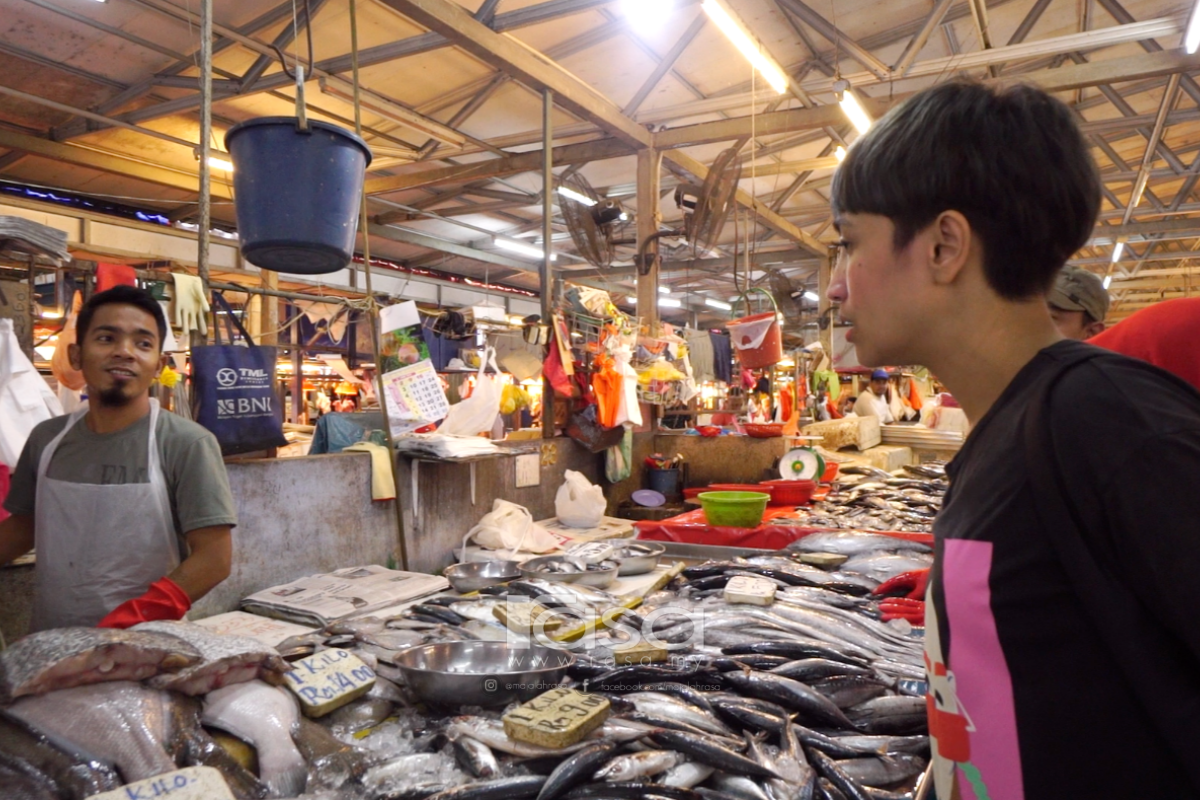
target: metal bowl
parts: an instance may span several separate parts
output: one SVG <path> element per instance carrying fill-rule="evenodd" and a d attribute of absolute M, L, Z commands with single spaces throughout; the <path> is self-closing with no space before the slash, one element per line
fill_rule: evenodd
<path fill-rule="evenodd" d="M 526 701 L 556 686 L 575 659 L 569 652 L 533 645 L 511 645 L 505 642 L 457 641 L 411 647 L 396 654 L 392 662 L 403 674 L 407 684 L 422 700 L 444 706 L 502 706 L 514 701 Z"/>
<path fill-rule="evenodd" d="M 457 592 L 464 593 L 475 591 L 490 586 L 516 579 L 521 577 L 520 563 L 513 561 L 496 560 L 498 561 L 465 562 L 452 565 L 444 570 L 444 575 Z"/>
<path fill-rule="evenodd" d="M 626 539 L 603 540 L 605 544 L 611 544 L 614 548 L 614 552 L 611 558 L 619 562 L 618 574 L 622 576 L 646 574 L 656 568 L 660 557 L 665 551 L 665 545 L 658 542 L 642 541 Z"/>
<path fill-rule="evenodd" d="M 552 582 L 577 583 L 597 588 L 605 588 L 612 584 L 618 574 L 619 564 L 613 560 L 610 568 L 589 570 L 585 572 L 559 573 L 538 570 L 541 565 L 561 560 L 563 556 L 555 556 L 551 555 L 531 559 L 523 563 L 520 568 L 523 576 L 527 578 L 538 578 Z"/>

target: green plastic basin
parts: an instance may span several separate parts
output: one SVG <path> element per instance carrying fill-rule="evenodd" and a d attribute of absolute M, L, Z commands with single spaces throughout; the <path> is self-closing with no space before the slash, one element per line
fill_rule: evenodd
<path fill-rule="evenodd" d="M 716 526 L 748 528 L 757 527 L 761 522 L 770 498 L 769 494 L 761 492 L 735 491 L 712 491 L 699 494 L 698 498 L 709 524 Z"/>

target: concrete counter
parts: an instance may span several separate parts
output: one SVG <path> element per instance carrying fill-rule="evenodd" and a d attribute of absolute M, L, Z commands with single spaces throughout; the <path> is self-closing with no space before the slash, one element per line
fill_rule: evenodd
<path fill-rule="evenodd" d="M 687 466 L 686 480 L 687 486 L 703 486 L 713 483 L 753 483 L 779 477 L 776 467 L 779 458 L 789 449 L 788 440 L 781 437 L 758 439 L 745 436 L 724 436 L 709 438 L 693 435 L 657 433 L 654 438 L 654 450 L 670 458 L 681 453 Z"/>
<path fill-rule="evenodd" d="M 229 578 L 195 604 L 190 616 L 198 618 L 236 609 L 241 598 L 260 589 L 307 575 L 352 565 L 372 563 L 385 564 L 399 550 L 393 501 L 373 502 L 370 495 L 371 459 L 365 452 L 292 458 L 253 460 L 226 464 L 239 521 L 234 531 L 233 569 Z M 0 629 L 8 642 L 27 632 L 35 566 L 0 568 Z"/>

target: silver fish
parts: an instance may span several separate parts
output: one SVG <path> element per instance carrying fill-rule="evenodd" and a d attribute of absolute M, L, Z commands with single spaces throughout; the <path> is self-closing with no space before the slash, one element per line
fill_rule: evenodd
<path fill-rule="evenodd" d="M 903 538 L 874 534 L 835 531 L 814 533 L 803 537 L 790 544 L 788 549 L 803 552 L 826 552 L 851 555 L 874 551 L 894 551 L 905 550 L 917 552 L 931 552 L 932 548 L 926 544 Z"/>
<path fill-rule="evenodd" d="M 841 573 L 858 573 L 879 581 L 884 581 L 903 573 L 931 567 L 933 562 L 933 555 L 929 553 L 909 553 L 867 552 L 854 555 L 838 568 Z"/>
<path fill-rule="evenodd" d="M 19 699 L 8 709 L 10 713 L 35 728 L 77 745 L 97 757 L 114 763 L 126 783 L 136 781 L 176 769 L 175 761 L 166 749 L 173 736 L 170 694 L 134 682 L 118 681 L 59 690 L 43 695 Z"/>
<path fill-rule="evenodd" d="M 715 771 L 714 767 L 694 761 L 686 761 L 678 764 L 665 772 L 659 780 L 662 785 L 687 789 L 691 789 L 707 780 Z"/>
<path fill-rule="evenodd" d="M 623 695 L 624 699 L 633 702 L 639 712 L 674 719 L 713 734 L 728 736 L 736 734 L 711 714 L 691 704 L 670 695 L 656 692 L 634 692 Z"/>
<path fill-rule="evenodd" d="M 158 633 L 101 628 L 71 627 L 39 631 L 22 638 L 0 653 L 0 704 L 6 704 L 18 697 L 108 681 L 144 680 L 163 672 L 175 672 L 201 661 L 201 654 L 193 646 L 178 638 Z"/>
<path fill-rule="evenodd" d="M 877 756 L 835 761 L 836 765 L 852 779 L 866 786 L 877 787 L 885 787 L 900 783 L 921 774 L 926 764 L 925 760 L 915 755 L 898 754 L 893 756 Z"/>
<path fill-rule="evenodd" d="M 220 687 L 259 678 L 280 682 L 283 675 L 289 668 L 275 649 L 251 637 L 221 634 L 197 624 L 185 622 L 155 621 L 135 625 L 131 630 L 167 634 L 182 639 L 199 651 L 202 658 L 201 662 L 172 674 L 154 676 L 149 682 L 152 687 L 174 691 L 191 696 L 202 695 Z"/>
<path fill-rule="evenodd" d="M 94 755 L 70 743 L 36 730 L 17 718 L 0 714 L 0 764 L 12 769 L 19 775 L 36 777 L 39 784 L 49 784 L 52 798 L 65 797 L 80 798 L 119 788 L 123 780 L 110 765 L 102 762 Z M 0 797 L 8 798 L 10 790 L 16 797 L 16 789 L 8 784 L 5 777 L 0 776 Z"/>
<path fill-rule="evenodd" d="M 290 797 L 304 792 L 307 766 L 291 737 L 300 720 L 298 701 L 285 690 L 257 681 L 252 681 L 216 689 L 204 698 L 203 724 L 221 729 L 253 745 L 257 749 L 260 777 L 275 796 Z"/>
<path fill-rule="evenodd" d="M 679 764 L 683 757 L 677 752 L 666 750 L 649 750 L 616 757 L 595 773 L 595 779 L 611 782 L 621 782 L 632 781 L 638 778 L 656 775 L 666 771 Z"/>

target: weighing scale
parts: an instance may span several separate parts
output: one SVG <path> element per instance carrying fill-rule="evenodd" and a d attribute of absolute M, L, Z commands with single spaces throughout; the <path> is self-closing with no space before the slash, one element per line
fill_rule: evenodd
<path fill-rule="evenodd" d="M 785 436 L 792 444 L 792 448 L 781 457 L 779 467 L 779 472 L 783 480 L 809 480 L 818 481 L 824 473 L 825 463 L 822 457 L 814 448 L 815 444 L 823 440 L 822 436 L 798 436 Z"/>

